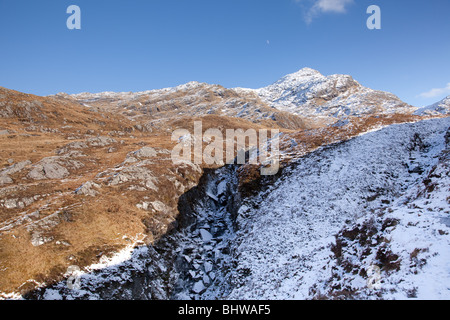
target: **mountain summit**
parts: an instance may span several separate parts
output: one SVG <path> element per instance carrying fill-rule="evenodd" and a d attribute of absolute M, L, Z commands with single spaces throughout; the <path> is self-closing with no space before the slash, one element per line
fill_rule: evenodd
<path fill-rule="evenodd" d="M 288 111 L 304 117 L 321 117 L 327 122 L 332 122 L 336 120 L 332 118 L 340 118 L 350 116 L 358 116 L 379 113 L 387 114 L 398 113 L 403 113 L 408 114 L 412 113 L 417 109 L 400 100 L 397 96 L 387 92 L 373 90 L 365 87 L 360 84 L 349 75 L 336 74 L 327 76 L 322 75 L 319 71 L 309 68 L 304 68 L 296 72 L 285 76 L 269 86 L 260 89 L 254 90 L 260 97 L 270 105 L 280 110 Z"/>
<path fill-rule="evenodd" d="M 450 114 L 450 95 L 440 101 L 429 106 L 418 109 L 415 113 L 415 114 L 420 115 L 438 115 L 442 114 L 443 115 Z"/>

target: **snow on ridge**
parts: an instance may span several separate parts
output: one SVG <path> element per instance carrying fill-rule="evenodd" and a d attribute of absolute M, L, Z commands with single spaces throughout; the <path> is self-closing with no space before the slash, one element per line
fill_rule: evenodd
<path fill-rule="evenodd" d="M 450 114 L 450 96 L 447 96 L 447 97 L 438 102 L 433 104 L 429 106 L 423 107 L 419 109 L 414 113 L 417 115 L 437 115 L 442 114 L 446 115 Z"/>
<path fill-rule="evenodd" d="M 169 87 L 160 89 L 155 89 L 143 91 L 133 92 L 115 92 L 109 91 L 94 93 L 86 92 L 75 94 L 68 95 L 76 99 L 87 100 L 95 100 L 108 98 L 117 99 L 123 98 L 134 99 L 140 97 L 138 96 L 153 94 L 160 94 L 173 92 L 180 91 L 185 91 L 194 89 L 199 88 L 205 86 L 212 86 L 212 85 L 205 83 L 194 81 L 190 82 L 173 87 Z M 61 93 L 57 95 L 64 95 Z"/>
<path fill-rule="evenodd" d="M 251 94 L 259 97 L 274 108 L 307 117 L 315 117 L 324 116 L 332 120 L 337 117 L 358 116 L 363 114 L 378 113 L 412 113 L 415 109 L 403 102 L 397 97 L 391 93 L 373 90 L 365 87 L 360 84 L 349 75 L 339 74 L 324 76 L 319 71 L 309 68 L 303 68 L 296 72 L 284 76 L 272 84 L 259 89 L 239 88 L 232 88 L 237 94 Z M 117 92 L 83 93 L 69 95 L 73 98 L 88 102 L 104 99 L 121 99 L 128 100 L 137 99 L 144 95 L 158 95 L 168 94 L 180 91 L 187 91 L 218 86 L 211 84 L 193 81 L 173 87 L 137 92 Z"/>
<path fill-rule="evenodd" d="M 337 117 L 358 116 L 363 114 L 380 113 L 412 113 L 416 109 L 403 102 L 394 94 L 387 92 L 377 91 L 363 86 L 349 75 L 339 74 L 335 74 L 327 76 L 322 75 L 319 71 L 309 68 L 304 68 L 296 72 L 289 74 L 270 85 L 259 89 L 233 88 L 236 92 L 255 93 L 267 103 L 272 106 L 280 110 L 291 112 L 302 116 L 309 117 L 325 116 L 330 118 Z"/>

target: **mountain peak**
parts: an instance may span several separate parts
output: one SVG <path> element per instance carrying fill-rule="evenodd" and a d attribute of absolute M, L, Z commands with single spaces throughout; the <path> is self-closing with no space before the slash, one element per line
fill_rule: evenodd
<path fill-rule="evenodd" d="M 441 114 L 446 115 L 450 114 L 450 95 L 443 99 L 429 106 L 424 107 L 419 109 L 414 113 L 417 115 L 439 115 Z"/>
<path fill-rule="evenodd" d="M 288 111 L 301 116 L 314 118 L 319 115 L 327 117 L 332 120 L 336 118 L 351 116 L 359 116 L 362 114 L 371 114 L 375 112 L 392 113 L 411 113 L 415 111 L 412 107 L 401 101 L 398 97 L 386 92 L 377 91 L 364 87 L 355 80 L 350 75 L 340 74 L 336 74 L 325 76 L 318 71 L 311 68 L 303 68 L 296 72 L 287 75 L 283 77 L 276 82 L 266 87 L 257 90 L 258 95 L 268 104 L 280 110 Z"/>
<path fill-rule="evenodd" d="M 297 76 L 295 75 L 302 76 L 309 76 L 316 75 L 320 75 L 322 74 L 318 71 L 314 69 L 307 67 L 305 67 L 289 75 L 293 76 Z"/>
<path fill-rule="evenodd" d="M 291 82 L 293 81 L 298 82 L 302 82 L 307 81 L 312 78 L 320 77 L 324 77 L 323 76 L 320 72 L 316 70 L 311 68 L 306 67 L 301 69 L 296 72 L 289 74 L 286 75 L 277 81 L 276 83 L 287 82 L 285 81 Z"/>

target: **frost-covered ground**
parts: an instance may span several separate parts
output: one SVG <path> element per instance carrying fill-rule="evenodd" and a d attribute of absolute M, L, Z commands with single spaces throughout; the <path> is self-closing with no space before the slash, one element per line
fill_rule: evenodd
<path fill-rule="evenodd" d="M 238 222 L 240 226 L 233 245 L 233 269 L 228 271 L 224 278 L 233 278 L 235 286 L 225 298 L 232 299 L 288 299 L 333 298 L 404 298 L 408 297 L 431 298 L 450 298 L 450 274 L 449 197 L 448 159 L 441 154 L 445 148 L 445 135 L 450 125 L 450 118 L 409 124 L 394 125 L 376 132 L 372 132 L 340 144 L 324 148 L 304 158 L 275 184 L 271 190 L 253 199 L 240 208 Z M 337 241 L 335 237 L 342 228 L 354 229 L 361 221 L 374 219 L 387 210 L 387 215 L 380 222 L 386 222 L 390 218 L 399 220 L 366 236 L 373 248 L 362 253 L 358 251 L 357 234 L 349 238 L 347 245 L 337 254 L 331 250 Z M 375 264 L 381 268 L 381 289 L 368 291 L 366 269 Z M 416 194 L 426 186 L 423 182 L 437 164 L 439 173 L 432 177 L 435 186 L 429 197 Z M 351 261 L 350 267 L 341 262 L 346 259 Z"/>

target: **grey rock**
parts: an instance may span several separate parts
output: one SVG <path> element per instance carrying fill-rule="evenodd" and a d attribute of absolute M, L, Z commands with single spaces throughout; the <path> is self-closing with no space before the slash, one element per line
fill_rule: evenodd
<path fill-rule="evenodd" d="M 139 158 L 149 158 L 156 157 L 157 155 L 157 153 L 155 149 L 150 147 L 144 147 L 139 150 L 135 152 L 134 153 L 135 156 Z"/>
<path fill-rule="evenodd" d="M 211 241 L 213 237 L 211 233 L 204 229 L 200 229 L 200 234 L 202 238 L 203 242 L 205 242 L 206 243 Z"/>
<path fill-rule="evenodd" d="M 43 164 L 39 164 L 33 169 L 32 169 L 28 175 L 28 177 L 35 180 L 54 179 L 61 179 L 66 177 L 69 175 L 69 171 L 64 167 L 61 165 L 57 163 L 45 163 Z"/>
<path fill-rule="evenodd" d="M 18 199 L 6 199 L 4 203 L 4 207 L 8 209 L 14 209 L 18 207 L 19 206 L 18 201 Z"/>
<path fill-rule="evenodd" d="M 201 280 L 197 282 L 196 282 L 193 287 L 192 290 L 194 292 L 198 294 L 199 294 L 203 293 L 206 289 L 206 288 L 202 280 Z"/>
<path fill-rule="evenodd" d="M 0 186 L 7 184 L 13 183 L 13 181 L 8 175 L 4 174 L 0 174 Z"/>
<path fill-rule="evenodd" d="M 79 141 L 74 141 L 57 150 L 56 153 L 59 154 L 63 154 L 68 152 L 73 149 L 81 149 L 88 148 L 88 146 L 86 143 Z"/>
<path fill-rule="evenodd" d="M 82 155 L 76 151 L 72 151 L 63 156 L 48 157 L 41 160 L 33 166 L 33 169 L 29 172 L 28 177 L 34 180 L 55 179 L 62 179 L 68 176 L 69 172 L 68 168 L 73 169 L 79 169 L 85 165 L 81 162 L 72 158 Z"/>
<path fill-rule="evenodd" d="M 88 181 L 75 190 L 75 194 L 79 195 L 94 196 L 98 195 L 100 191 L 94 190 L 100 188 L 100 185 L 97 184 L 91 181 Z"/>
<path fill-rule="evenodd" d="M 110 137 L 103 136 L 99 136 L 99 137 L 90 138 L 86 141 L 89 146 L 94 147 L 103 147 L 108 146 L 114 143 L 116 143 L 118 142 L 114 139 Z"/>
<path fill-rule="evenodd" d="M 26 160 L 12 165 L 2 170 L 0 174 L 5 174 L 9 175 L 14 174 L 23 170 L 26 166 L 31 164 L 31 162 L 30 160 Z"/>
<path fill-rule="evenodd" d="M 157 181 L 150 170 L 144 167 L 135 166 L 131 166 L 124 169 L 111 178 L 109 182 L 109 185 L 113 186 L 122 184 L 131 181 L 139 181 L 141 185 L 148 189 L 152 189 L 156 191 L 159 190 L 155 184 Z"/>

